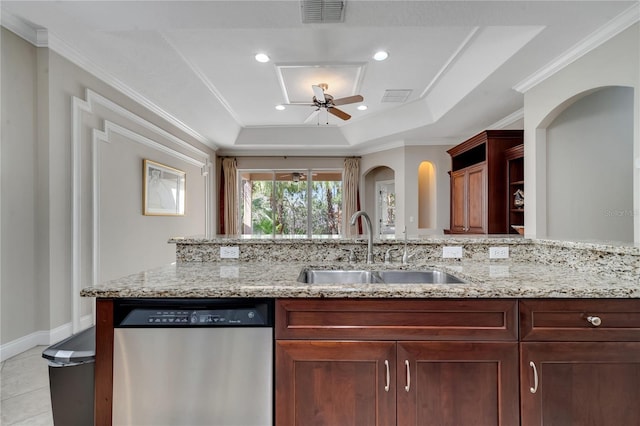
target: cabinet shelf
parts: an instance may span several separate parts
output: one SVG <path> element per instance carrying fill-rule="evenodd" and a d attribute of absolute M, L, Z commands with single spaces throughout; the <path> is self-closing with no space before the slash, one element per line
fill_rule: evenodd
<path fill-rule="evenodd" d="M 520 163 L 515 169 L 519 174 L 510 173 L 505 167 L 508 152 L 512 152 L 515 147 L 522 147 L 523 130 L 486 130 L 447 151 L 451 157 L 452 167 L 450 174 L 451 202 L 450 233 L 481 234 L 504 234 L 510 232 L 509 209 L 515 205 L 505 194 L 510 194 L 523 187 L 509 186 L 511 182 L 525 180 Z"/>
<path fill-rule="evenodd" d="M 508 185 L 506 196 L 508 206 L 507 223 L 508 233 L 516 233 L 512 226 L 522 226 L 524 221 L 524 208 L 516 208 L 514 197 L 514 193 L 524 188 L 524 146 L 521 144 L 505 151 L 506 167 L 506 178 Z"/>

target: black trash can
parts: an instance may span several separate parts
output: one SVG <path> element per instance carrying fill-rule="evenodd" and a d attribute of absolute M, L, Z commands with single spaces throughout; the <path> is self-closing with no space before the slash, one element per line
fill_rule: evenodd
<path fill-rule="evenodd" d="M 95 352 L 95 327 L 91 327 L 47 348 L 42 355 L 49 362 L 49 377 L 53 419 L 55 425 L 74 426 L 84 426 L 93 424 L 94 412 L 94 374 Z"/>

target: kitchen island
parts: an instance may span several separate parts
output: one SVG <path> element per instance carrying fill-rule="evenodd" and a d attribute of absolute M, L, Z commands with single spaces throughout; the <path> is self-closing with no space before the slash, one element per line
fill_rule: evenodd
<path fill-rule="evenodd" d="M 479 415 L 477 405 L 461 405 L 459 424 L 482 418 L 486 424 L 551 424 L 552 418 L 570 425 L 585 419 L 605 419 L 604 424 L 627 420 L 618 413 L 638 414 L 630 408 L 640 396 L 640 293 L 638 251 L 637 247 L 489 238 L 412 241 L 408 249 L 416 255 L 411 265 L 349 262 L 344 249 L 358 251 L 362 241 L 249 241 L 225 238 L 212 240 L 177 238 L 177 262 L 82 290 L 82 296 L 97 297 L 96 423 L 110 425 L 113 336 L 113 298 L 276 298 L 276 425 L 300 424 L 319 413 L 336 413 L 316 424 L 332 424 L 344 414 L 329 397 L 309 403 L 309 395 L 332 395 L 340 391 L 329 384 L 342 380 L 348 388 L 370 396 L 350 421 L 371 424 L 423 424 L 425 417 L 447 420 L 447 402 L 424 388 L 425 378 L 445 374 L 450 378 L 438 384 L 438 395 L 448 392 L 450 400 L 470 401 L 456 383 L 465 388 L 493 389 L 478 399 L 487 412 Z M 307 284 L 298 280 L 302 269 L 442 270 L 463 279 L 459 284 L 340 284 Z M 603 407 L 602 391 L 595 396 L 586 389 L 573 389 L 571 380 L 561 385 L 554 377 L 569 377 L 606 388 L 608 410 L 592 414 L 584 406 Z M 547 383 L 546 395 L 574 394 L 578 405 L 567 404 L 561 412 L 537 389 Z M 485 253 L 488 245 L 508 245 L 511 259 L 489 260 Z M 442 245 L 463 245 L 463 259 L 441 259 Z M 313 383 L 290 373 L 310 366 L 324 379 Z M 240 246 L 239 260 L 220 259 L 217 255 L 220 247 Z M 399 241 L 376 242 L 378 254 L 392 248 L 404 249 Z M 600 382 L 604 376 L 616 382 L 615 392 L 609 389 L 611 383 Z M 351 401 L 345 393 L 346 412 L 353 413 Z M 341 370 L 345 365 L 357 365 L 351 373 Z M 374 383 L 383 383 L 385 391 L 379 391 Z M 404 381 L 413 377 L 413 387 Z M 433 408 L 424 412 L 425 403 Z"/>

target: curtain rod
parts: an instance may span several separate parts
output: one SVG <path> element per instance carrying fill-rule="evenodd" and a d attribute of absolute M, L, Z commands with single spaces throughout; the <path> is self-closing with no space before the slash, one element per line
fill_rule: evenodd
<path fill-rule="evenodd" d="M 281 158 L 285 159 L 294 158 L 305 158 L 318 159 L 322 159 L 329 158 L 327 159 L 342 158 L 363 158 L 360 156 L 313 156 L 291 155 L 274 155 L 270 156 L 254 155 L 235 155 L 231 156 L 220 156 L 216 158 Z"/>

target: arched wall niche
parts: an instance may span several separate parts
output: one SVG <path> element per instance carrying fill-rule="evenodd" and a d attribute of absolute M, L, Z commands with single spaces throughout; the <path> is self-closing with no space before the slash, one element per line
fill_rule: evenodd
<path fill-rule="evenodd" d="M 428 229 L 435 228 L 437 205 L 436 182 L 436 175 L 435 166 L 429 161 L 422 161 L 418 168 L 418 229 Z"/>
<path fill-rule="evenodd" d="M 629 159 L 636 164 L 632 171 L 633 207 L 628 213 L 633 217 L 633 241 L 640 242 L 640 173 L 640 100 L 639 92 L 640 84 L 640 25 L 636 22 L 618 34 L 526 91 L 524 97 L 525 198 L 526 202 L 525 225 L 525 236 L 535 238 L 549 238 L 548 221 L 548 190 L 555 191 L 554 182 L 548 181 L 547 168 L 547 145 L 548 129 L 564 111 L 584 98 L 595 95 L 609 87 L 619 88 L 624 87 L 633 89 L 633 105 L 628 109 L 632 115 L 632 153 Z M 585 237 L 559 237 L 565 239 L 585 240 L 590 238 Z M 585 128 L 580 135 L 589 136 Z M 600 167 L 597 173 L 607 173 Z"/>
<path fill-rule="evenodd" d="M 633 241 L 633 131 L 633 120 L 634 88 L 618 86 L 607 86 L 589 90 L 572 97 L 554 109 L 540 124 L 546 129 L 546 194 L 547 216 L 546 237 L 554 239 L 579 240 Z"/>

